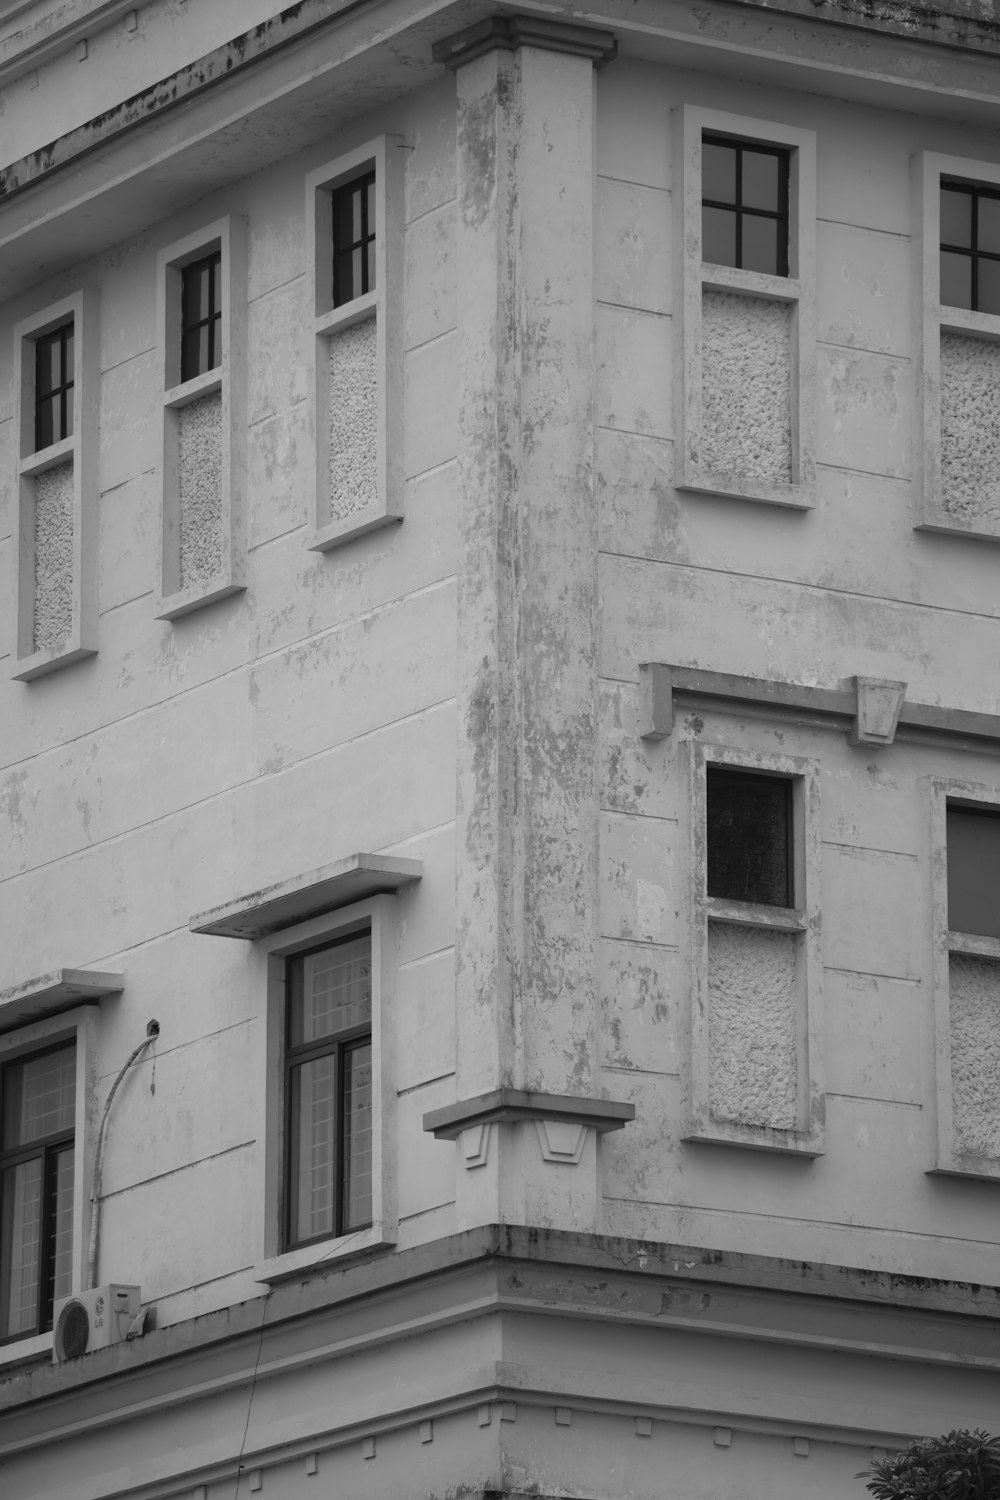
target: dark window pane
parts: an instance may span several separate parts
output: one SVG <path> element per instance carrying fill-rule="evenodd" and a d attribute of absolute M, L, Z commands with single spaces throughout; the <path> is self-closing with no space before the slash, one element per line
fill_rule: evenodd
<path fill-rule="evenodd" d="M 222 307 L 222 269 L 221 254 L 213 258 L 212 269 L 212 312 L 218 312 Z"/>
<path fill-rule="evenodd" d="M 367 205 L 366 209 L 367 217 L 366 227 L 368 235 L 374 235 L 376 231 L 375 180 L 373 176 L 369 181 L 367 187 Z"/>
<path fill-rule="evenodd" d="M 735 146 L 712 143 L 705 141 L 702 148 L 702 199 L 736 205 L 736 162 L 737 150 Z"/>
<path fill-rule="evenodd" d="M 62 381 L 71 384 L 74 380 L 74 369 L 75 347 L 73 328 L 71 324 L 67 329 L 63 330 L 63 348 L 64 356 Z"/>
<path fill-rule="evenodd" d="M 356 242 L 360 241 L 364 235 L 363 219 L 366 193 L 363 187 L 359 185 L 351 193 L 352 217 L 352 240 Z"/>
<path fill-rule="evenodd" d="M 349 1050 L 345 1057 L 343 1115 L 344 1147 L 344 1171 L 342 1201 L 342 1228 L 346 1231 L 366 1226 L 372 1220 L 372 1048 L 369 1042 Z"/>
<path fill-rule="evenodd" d="M 2 1141 L 5 1149 L 33 1143 L 72 1130 L 75 1122 L 76 1045 L 71 1044 L 6 1066 L 3 1073 L 3 1122 Z"/>
<path fill-rule="evenodd" d="M 355 284 L 353 273 L 354 258 L 352 250 L 338 257 L 335 266 L 334 305 L 339 306 L 351 300 L 356 296 L 360 295 L 361 287 Z"/>
<path fill-rule="evenodd" d="M 1000 199 L 980 194 L 978 202 L 977 239 L 976 249 L 995 254 L 1000 254 Z"/>
<path fill-rule="evenodd" d="M 212 367 L 209 363 L 209 326 L 206 324 L 189 329 L 184 333 L 182 347 L 182 364 L 181 377 L 182 381 L 190 380 Z"/>
<path fill-rule="evenodd" d="M 942 187 L 940 205 L 940 227 L 941 243 L 971 248 L 972 230 L 972 193 Z"/>
<path fill-rule="evenodd" d="M 711 766 L 707 773 L 707 894 L 711 897 L 785 907 L 793 905 L 790 852 L 791 810 L 791 782 L 786 779 L 754 775 Z"/>
<path fill-rule="evenodd" d="M 44 396 L 58 388 L 61 383 L 61 367 L 62 361 L 61 340 L 58 334 L 37 340 L 36 345 L 36 396 Z"/>
<path fill-rule="evenodd" d="M 335 254 L 340 254 L 349 249 L 355 240 L 353 220 L 354 206 L 354 193 L 344 189 L 334 194 L 333 205 L 333 230 Z"/>
<path fill-rule="evenodd" d="M 744 149 L 742 155 L 742 206 L 780 212 L 784 210 L 781 187 L 781 174 L 782 160 L 776 155 Z"/>
<path fill-rule="evenodd" d="M 375 251 L 376 247 L 374 239 L 370 239 L 367 248 L 368 255 L 367 262 L 367 291 L 373 291 L 376 286 L 376 270 Z"/>
<path fill-rule="evenodd" d="M 221 363 L 221 315 L 213 316 L 207 327 L 207 345 L 205 369 L 214 369 Z"/>
<path fill-rule="evenodd" d="M 736 224 L 737 216 L 734 211 L 706 207 L 702 208 L 702 257 L 704 261 L 716 264 L 733 266 L 737 265 L 736 252 Z"/>
<path fill-rule="evenodd" d="M 779 245 L 786 232 L 784 221 L 744 213 L 742 220 L 742 268 L 774 275 L 784 274 L 783 256 L 779 257 Z"/>
<path fill-rule="evenodd" d="M 300 1242 L 333 1232 L 335 1227 L 336 1143 L 337 1110 L 336 1087 L 337 1054 L 331 1053 L 292 1069 L 291 1077 L 291 1116 L 294 1157 L 291 1165 L 292 1209 L 292 1230 L 295 1240 Z"/>
<path fill-rule="evenodd" d="M 68 386 L 63 395 L 64 402 L 62 424 L 62 436 L 67 437 L 72 435 L 74 424 L 74 386 Z"/>
<path fill-rule="evenodd" d="M 1000 816 L 949 806 L 947 816 L 948 923 L 950 930 L 972 934 L 1000 937 Z"/>
<path fill-rule="evenodd" d="M 980 311 L 1000 315 L 1000 261 L 980 257 L 978 261 L 978 284 L 977 307 Z"/>
<path fill-rule="evenodd" d="M 307 1045 L 318 1040 L 337 1035 L 369 1023 L 371 1019 L 371 943 L 369 933 L 304 957 L 293 962 L 291 978 L 289 1040 L 292 1047 Z"/>
<path fill-rule="evenodd" d="M 35 1331 L 38 1321 L 39 1289 L 41 1266 L 42 1160 L 40 1156 L 4 1170 L 0 1177 L 0 1318 L 0 1338 Z"/>
<path fill-rule="evenodd" d="M 35 439 L 36 451 L 45 448 L 57 440 L 55 434 L 58 424 L 58 410 L 59 396 L 44 398 L 36 403 L 36 428 Z"/>
<path fill-rule="evenodd" d="M 941 278 L 940 300 L 943 305 L 968 308 L 972 306 L 971 256 L 942 250 L 940 257 Z"/>
<path fill-rule="evenodd" d="M 57 1154 L 54 1177 L 54 1200 L 50 1228 L 50 1263 L 52 1267 L 53 1297 L 57 1300 L 70 1294 L 72 1287 L 73 1189 L 75 1155 L 73 1146 Z"/>
<path fill-rule="evenodd" d="M 208 317 L 209 313 L 210 290 L 212 269 L 210 263 L 201 261 L 184 268 L 182 280 L 182 317 L 184 326 L 188 328 Z"/>

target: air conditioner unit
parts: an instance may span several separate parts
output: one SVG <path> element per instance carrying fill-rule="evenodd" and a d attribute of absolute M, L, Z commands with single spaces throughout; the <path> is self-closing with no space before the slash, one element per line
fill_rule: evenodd
<path fill-rule="evenodd" d="M 131 1323 L 140 1312 L 141 1296 L 139 1286 L 112 1284 L 103 1287 L 90 1289 L 56 1302 L 54 1308 L 53 1362 L 58 1363 L 124 1341 Z"/>

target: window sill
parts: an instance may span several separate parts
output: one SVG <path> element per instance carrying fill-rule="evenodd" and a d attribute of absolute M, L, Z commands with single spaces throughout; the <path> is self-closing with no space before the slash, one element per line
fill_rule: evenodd
<path fill-rule="evenodd" d="M 222 386 L 222 368 L 220 364 L 166 391 L 164 397 L 164 406 L 171 408 L 178 408 L 220 390 Z"/>
<path fill-rule="evenodd" d="M 74 457 L 76 445 L 76 436 L 72 434 L 58 442 L 39 449 L 20 460 L 19 471 L 22 476 L 32 476 L 58 466 Z"/>
<path fill-rule="evenodd" d="M 89 657 L 96 655 L 96 646 L 86 645 L 72 640 L 65 645 L 52 649 L 39 649 L 27 656 L 15 657 L 12 662 L 11 679 L 18 681 L 29 681 Z"/>
<path fill-rule="evenodd" d="M 257 1282 L 272 1284 L 308 1273 L 373 1251 L 393 1249 L 395 1241 L 387 1237 L 383 1226 L 375 1225 L 366 1230 L 295 1249 L 266 1259 L 255 1266 L 254 1277 Z"/>
<path fill-rule="evenodd" d="M 0 1368 L 6 1368 L 22 1363 L 39 1362 L 46 1357 L 51 1358 L 53 1346 L 53 1334 L 51 1330 L 42 1334 L 27 1336 L 5 1345 L 0 1346 Z"/>

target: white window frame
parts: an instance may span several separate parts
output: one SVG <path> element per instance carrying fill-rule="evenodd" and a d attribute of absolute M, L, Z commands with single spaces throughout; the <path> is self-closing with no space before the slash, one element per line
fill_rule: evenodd
<path fill-rule="evenodd" d="M 384 135 L 325 164 L 306 176 L 306 232 L 311 330 L 311 378 L 316 460 L 311 472 L 308 539 L 310 550 L 324 551 L 377 528 L 402 521 L 404 493 L 403 417 L 403 265 L 404 225 L 403 144 L 398 137 Z M 337 333 L 368 318 L 375 319 L 378 391 L 377 456 L 377 495 L 368 510 L 341 520 L 330 520 L 323 497 L 329 492 L 329 358 L 331 338 Z M 375 172 L 376 229 L 375 290 L 334 308 L 330 286 L 332 262 L 331 192 L 372 168 Z"/>
<path fill-rule="evenodd" d="M 699 741 L 690 743 L 688 754 L 690 895 L 687 946 L 689 958 L 687 1032 L 689 1043 L 685 1072 L 685 1139 L 735 1145 L 811 1157 L 823 1154 L 825 1147 L 825 1087 L 823 1057 L 822 948 L 819 897 L 821 868 L 820 763 L 811 759 Z M 765 930 L 802 933 L 799 977 L 797 1126 L 788 1130 L 715 1120 L 712 1115 L 708 943 L 710 921 Z M 792 779 L 793 885 L 798 905 L 788 909 L 707 896 L 707 768 L 709 764 Z"/>
<path fill-rule="evenodd" d="M 253 1275 L 262 1283 L 274 1282 L 341 1259 L 395 1243 L 397 1227 L 395 1158 L 396 1074 L 394 1054 L 397 947 L 397 922 L 394 896 L 376 896 L 282 930 L 256 943 L 266 972 L 261 976 L 262 1005 L 258 1018 L 266 1052 L 258 1129 L 260 1182 L 258 1200 L 263 1206 L 259 1258 Z M 372 950 L 372 1225 L 368 1228 L 289 1250 L 283 1249 L 286 1194 L 286 1111 L 285 1107 L 286 971 L 287 958 L 370 927 Z"/>
<path fill-rule="evenodd" d="M 245 511 L 247 429 L 246 410 L 246 222 L 231 214 L 161 249 L 157 258 L 157 326 L 159 331 L 158 368 L 162 391 L 160 470 L 162 495 L 158 551 L 158 593 L 155 610 L 157 618 L 171 620 L 243 590 L 246 585 L 246 534 Z M 180 586 L 180 506 L 176 459 L 179 408 L 216 391 L 222 392 L 222 565 L 214 578 Z M 217 249 L 222 252 L 221 364 L 184 382 L 180 381 L 181 335 L 181 278 L 184 267 Z"/>
<path fill-rule="evenodd" d="M 680 490 L 739 498 L 804 510 L 815 505 L 815 434 L 816 136 L 812 131 L 692 105 L 682 105 L 673 110 L 675 210 L 675 305 L 678 325 L 675 340 L 675 485 Z M 792 306 L 790 408 L 792 451 L 792 482 L 788 485 L 769 484 L 751 477 L 734 485 L 732 475 L 713 474 L 700 459 L 703 436 L 701 336 L 703 293 L 706 289 L 775 300 Z M 756 142 L 789 149 L 789 275 L 784 277 L 702 262 L 702 141 L 705 133 L 731 136 L 744 143 Z"/>
<path fill-rule="evenodd" d="M 1000 791 L 994 786 L 943 778 L 929 779 L 932 962 L 934 1013 L 933 1077 L 929 1081 L 935 1119 L 935 1136 L 931 1172 L 996 1180 L 1000 1179 L 1000 1157 L 972 1155 L 958 1149 L 953 1104 L 951 1043 L 950 960 L 952 953 L 972 956 L 1000 964 L 1000 938 L 950 930 L 948 923 L 948 878 L 947 811 L 950 803 L 974 811 L 1000 808 Z"/>
<path fill-rule="evenodd" d="M 26 682 L 97 653 L 97 518 L 100 378 L 97 293 L 82 289 L 16 324 L 14 331 L 15 440 L 17 444 L 17 489 L 14 510 L 14 544 L 15 574 L 11 677 Z M 73 465 L 73 597 L 71 633 L 62 647 L 34 649 L 34 523 L 35 477 L 43 471 L 69 462 Z M 35 341 L 71 321 L 74 326 L 74 429 L 70 437 L 35 451 Z"/>
<path fill-rule="evenodd" d="M 87 1286 L 91 1207 L 90 1196 L 97 1128 L 95 1105 L 98 1082 L 98 1049 L 99 1006 L 88 1004 L 0 1034 L 0 1062 L 5 1063 L 21 1055 L 29 1055 L 72 1039 L 76 1045 L 76 1084 L 74 1158 L 74 1197 L 71 1295 L 80 1294 Z M 0 1345 L 0 1367 L 22 1362 L 52 1352 L 53 1334 L 51 1330 L 41 1334 L 31 1335 Z"/>
<path fill-rule="evenodd" d="M 915 304 L 913 318 L 917 388 L 913 441 L 916 529 L 963 534 L 987 540 L 1000 541 L 1000 523 L 992 525 L 951 515 L 942 503 L 940 333 L 951 332 L 1000 342 L 1000 315 L 942 305 L 940 299 L 940 193 L 942 177 L 960 178 L 1000 189 L 1000 165 L 937 153 L 917 152 L 912 161 L 913 232 L 912 245 Z"/>

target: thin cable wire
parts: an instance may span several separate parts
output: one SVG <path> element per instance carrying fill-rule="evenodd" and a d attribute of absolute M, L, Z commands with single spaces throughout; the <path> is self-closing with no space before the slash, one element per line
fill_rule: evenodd
<path fill-rule="evenodd" d="M 234 1492 L 234 1500 L 237 1500 L 243 1469 L 242 1461 L 245 1450 L 263 1345 L 264 1331 L 268 1304 L 273 1288 L 269 1287 L 264 1297 L 257 1352 L 252 1377 L 244 1430 L 237 1460 L 236 1485 Z"/>

